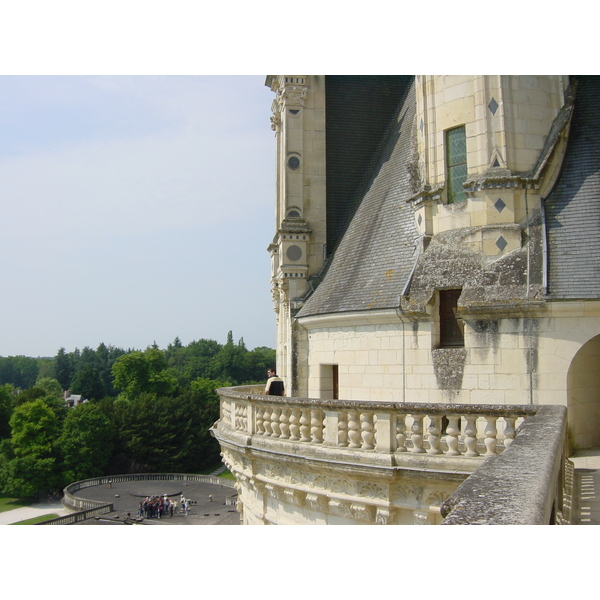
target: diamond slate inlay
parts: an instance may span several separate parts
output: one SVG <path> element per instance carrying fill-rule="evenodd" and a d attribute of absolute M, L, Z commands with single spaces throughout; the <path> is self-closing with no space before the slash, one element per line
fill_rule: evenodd
<path fill-rule="evenodd" d="M 419 226 L 421 225 L 422 221 L 423 220 L 421 215 L 419 213 L 417 220 Z"/>
<path fill-rule="evenodd" d="M 504 238 L 503 236 L 500 236 L 496 242 L 496 246 L 498 247 L 501 252 L 505 249 L 508 244 L 508 243 Z"/>
<path fill-rule="evenodd" d="M 492 115 L 496 115 L 495 114 L 499 106 L 496 100 L 492 97 L 492 98 L 489 104 L 488 105 L 489 110 L 491 111 Z"/>
<path fill-rule="evenodd" d="M 506 206 L 505 202 L 500 198 L 498 198 L 494 204 L 494 206 L 499 213 L 501 213 Z"/>

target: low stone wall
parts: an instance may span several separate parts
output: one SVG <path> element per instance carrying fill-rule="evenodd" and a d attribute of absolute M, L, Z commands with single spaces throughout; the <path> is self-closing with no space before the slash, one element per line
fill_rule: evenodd
<path fill-rule="evenodd" d="M 67 525 L 80 522 L 109 513 L 113 511 L 113 504 L 104 504 L 95 508 L 77 512 L 64 516 L 35 524 L 39 525 Z"/>

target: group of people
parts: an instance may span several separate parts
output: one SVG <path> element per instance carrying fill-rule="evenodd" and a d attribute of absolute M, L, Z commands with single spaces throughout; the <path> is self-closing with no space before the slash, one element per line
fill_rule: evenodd
<path fill-rule="evenodd" d="M 138 513 L 138 518 L 162 518 L 167 516 L 172 517 L 178 511 L 178 505 L 177 501 L 169 499 L 166 494 L 163 496 L 150 496 L 139 502 Z M 182 494 L 180 498 L 179 508 L 187 517 L 189 509 L 189 502 Z"/>

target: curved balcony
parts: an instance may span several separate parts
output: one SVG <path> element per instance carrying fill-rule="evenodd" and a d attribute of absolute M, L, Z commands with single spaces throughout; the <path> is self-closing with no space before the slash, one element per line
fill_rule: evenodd
<path fill-rule="evenodd" d="M 259 386 L 219 389 L 221 408 L 220 418 L 211 431 L 221 445 L 223 460 L 237 479 L 238 507 L 245 524 L 340 524 L 363 523 L 398 524 L 438 524 L 443 522 L 442 507 L 444 503 L 448 523 L 455 510 L 464 511 L 464 497 L 453 503 L 455 491 L 481 466 L 501 457 L 523 433 L 528 420 L 539 412 L 540 406 L 461 405 L 330 400 L 263 396 Z M 563 422 L 565 417 L 553 413 L 549 418 Z M 551 508 L 555 506 L 555 493 L 549 491 Z M 542 510 L 541 518 L 551 517 Z M 564 427 L 558 438 L 564 439 Z"/>

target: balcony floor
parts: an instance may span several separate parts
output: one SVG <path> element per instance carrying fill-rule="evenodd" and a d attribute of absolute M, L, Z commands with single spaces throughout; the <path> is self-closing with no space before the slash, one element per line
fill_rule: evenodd
<path fill-rule="evenodd" d="M 573 510 L 573 524 L 580 525 L 596 525 L 600 524 L 600 448 L 581 450 L 569 457 L 575 466 L 575 496 Z"/>

